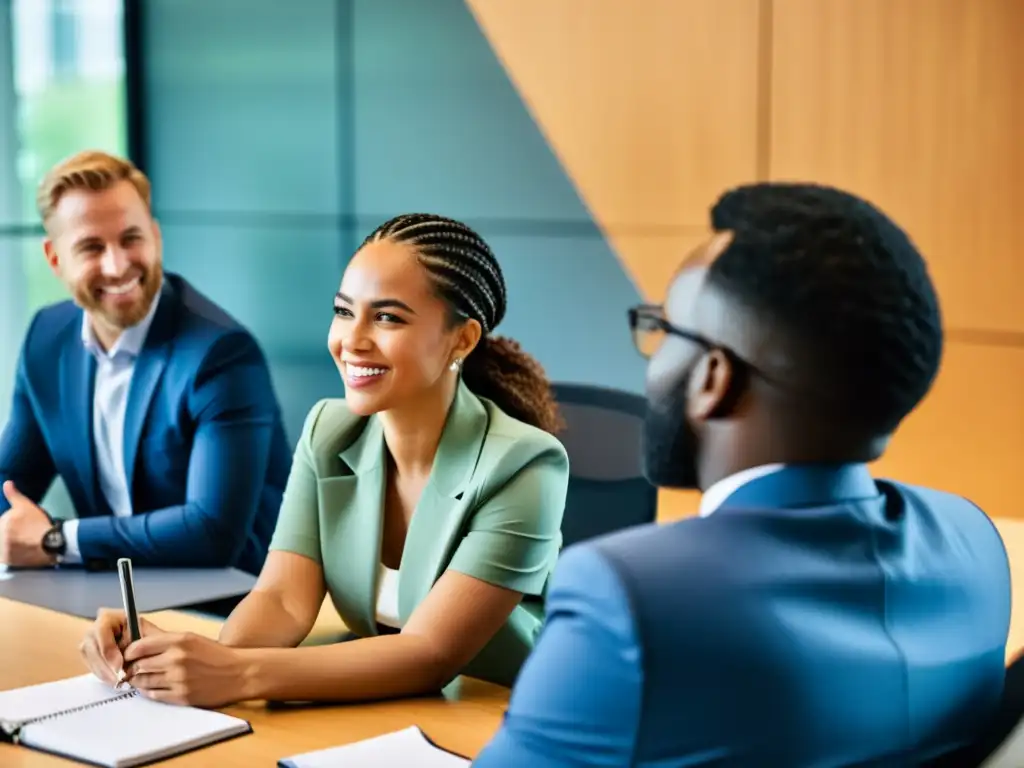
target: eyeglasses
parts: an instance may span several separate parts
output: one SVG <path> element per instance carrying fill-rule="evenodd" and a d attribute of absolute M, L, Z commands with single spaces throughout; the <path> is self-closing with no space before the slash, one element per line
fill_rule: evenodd
<path fill-rule="evenodd" d="M 639 305 L 628 310 L 628 319 L 634 343 L 639 353 L 646 358 L 650 358 L 660 347 L 667 336 L 672 335 L 689 340 L 709 351 L 718 346 L 706 338 L 694 332 L 680 328 L 665 320 L 662 307 L 655 305 Z"/>
<path fill-rule="evenodd" d="M 674 336 L 688 340 L 700 346 L 706 351 L 718 350 L 728 357 L 741 375 L 754 375 L 773 387 L 791 392 L 813 400 L 831 403 L 835 401 L 837 394 L 831 390 L 805 387 L 768 373 L 741 357 L 732 350 L 695 332 L 678 327 L 665 319 L 662 307 L 658 305 L 643 304 L 628 309 L 628 319 L 634 343 L 639 353 L 645 358 L 650 358 L 660 347 L 668 336 Z"/>

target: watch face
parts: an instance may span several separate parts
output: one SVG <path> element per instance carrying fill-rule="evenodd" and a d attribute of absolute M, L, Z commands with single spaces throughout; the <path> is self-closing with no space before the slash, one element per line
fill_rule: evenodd
<path fill-rule="evenodd" d="M 43 541 L 43 549 L 49 552 L 59 552 L 63 550 L 65 543 L 63 533 L 59 530 L 50 530 L 45 535 Z"/>

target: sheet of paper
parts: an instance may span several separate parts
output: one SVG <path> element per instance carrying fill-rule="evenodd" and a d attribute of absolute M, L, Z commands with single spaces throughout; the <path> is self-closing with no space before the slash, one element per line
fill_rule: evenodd
<path fill-rule="evenodd" d="M 351 744 L 298 755 L 282 760 L 281 764 L 289 768 L 378 768 L 382 766 L 414 766 L 418 768 L 469 768 L 470 760 L 446 752 L 431 744 L 417 727 L 409 728 Z"/>
<path fill-rule="evenodd" d="M 248 732 L 250 727 L 245 721 L 217 711 L 159 703 L 137 696 L 27 726 L 21 735 L 25 744 L 96 764 L 110 766 L 133 766 L 172 756 L 232 735 Z"/>
<path fill-rule="evenodd" d="M 76 677 L 0 692 L 0 721 L 12 723 L 20 723 L 40 717 L 118 697 L 124 694 L 126 690 L 117 690 L 106 684 L 91 674 L 87 674 Z"/>

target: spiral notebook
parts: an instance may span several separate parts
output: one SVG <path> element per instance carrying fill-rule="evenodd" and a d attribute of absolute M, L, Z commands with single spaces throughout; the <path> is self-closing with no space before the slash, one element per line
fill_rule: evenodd
<path fill-rule="evenodd" d="M 428 738 L 420 728 L 412 726 L 404 729 L 350 744 L 301 754 L 278 760 L 278 768 L 377 768 L 383 766 L 408 766 L 418 768 L 468 768 L 471 764 L 469 759 L 440 747 Z"/>
<path fill-rule="evenodd" d="M 253 732 L 247 721 L 220 712 L 157 702 L 147 699 L 133 689 L 114 689 L 89 674 L 62 680 L 0 692 L 0 738 L 26 747 L 103 768 L 132 768 L 181 754 L 230 738 Z"/>

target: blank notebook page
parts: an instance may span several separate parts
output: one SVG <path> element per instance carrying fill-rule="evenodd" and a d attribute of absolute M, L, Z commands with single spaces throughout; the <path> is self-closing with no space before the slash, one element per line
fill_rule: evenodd
<path fill-rule="evenodd" d="M 288 768 L 379 768 L 394 766 L 414 768 L 467 768 L 471 765 L 468 759 L 447 752 L 431 744 L 417 727 L 410 727 L 399 731 L 347 745 L 303 754 L 281 760 L 279 765 Z"/>
<path fill-rule="evenodd" d="M 0 720 L 13 723 L 23 722 L 58 712 L 123 696 L 126 691 L 114 689 L 90 674 L 71 678 L 0 692 Z"/>
<path fill-rule="evenodd" d="M 249 724 L 245 721 L 220 712 L 154 702 L 138 695 L 55 718 L 28 725 L 21 732 L 22 741 L 27 745 L 113 768 L 124 768 L 170 756 L 238 734 L 250 732 Z"/>

